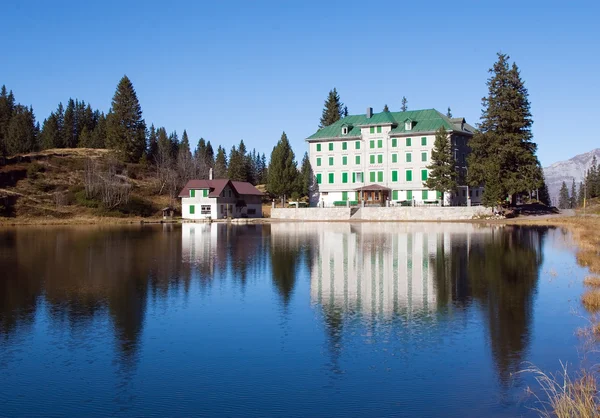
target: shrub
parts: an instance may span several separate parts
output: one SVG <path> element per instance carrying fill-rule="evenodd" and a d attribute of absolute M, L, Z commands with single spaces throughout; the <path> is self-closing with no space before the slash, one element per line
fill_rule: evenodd
<path fill-rule="evenodd" d="M 588 290 L 582 297 L 582 302 L 584 306 L 587 310 L 591 312 L 595 312 L 600 311 L 600 290 Z"/>
<path fill-rule="evenodd" d="M 45 169 L 43 165 L 37 163 L 33 163 L 28 166 L 27 171 L 27 177 L 34 180 L 38 178 L 39 174 L 45 171 Z"/>

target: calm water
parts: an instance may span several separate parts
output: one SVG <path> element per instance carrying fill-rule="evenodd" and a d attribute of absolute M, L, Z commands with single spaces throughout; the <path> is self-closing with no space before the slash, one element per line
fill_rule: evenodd
<path fill-rule="evenodd" d="M 230 227 L 224 224 L 171 226 L 27 228 L 0 230 L 0 416 L 388 416 L 442 416 L 447 417 L 532 416 L 533 400 L 524 393 L 532 377 L 513 374 L 530 361 L 548 371 L 557 371 L 559 360 L 577 362 L 578 341 L 573 332 L 585 321 L 571 311 L 578 308 L 584 271 L 577 266 L 568 235 L 558 229 L 514 227 L 484 227 L 468 224 L 279 224 Z"/>

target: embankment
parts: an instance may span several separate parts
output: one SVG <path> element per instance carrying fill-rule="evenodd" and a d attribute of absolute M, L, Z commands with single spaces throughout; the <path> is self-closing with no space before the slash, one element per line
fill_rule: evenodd
<path fill-rule="evenodd" d="M 492 215 L 492 209 L 480 206 L 471 207 L 365 207 L 356 209 L 348 208 L 275 208 L 271 210 L 271 218 L 279 220 L 310 221 L 453 221 L 470 220 Z"/>

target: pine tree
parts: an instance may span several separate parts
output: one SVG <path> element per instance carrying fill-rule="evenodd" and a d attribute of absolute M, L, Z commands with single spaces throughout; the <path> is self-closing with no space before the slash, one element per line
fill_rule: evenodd
<path fill-rule="evenodd" d="M 498 60 L 489 71 L 493 75 L 487 80 L 488 96 L 482 99 L 482 120 L 478 130 L 470 141 L 471 152 L 468 158 L 469 173 L 468 171 L 469 183 L 473 186 L 484 185 L 483 203 L 488 206 L 496 206 L 510 196 L 514 205 L 518 194 L 525 193 L 539 188 L 542 184 L 541 170 L 538 169 L 539 162 L 535 154 L 537 146 L 532 140 L 531 127 L 532 123 L 528 93 L 520 77 L 519 71 L 516 65 L 509 66 L 507 55 L 498 54 Z"/>
<path fill-rule="evenodd" d="M 306 151 L 302 160 L 300 173 L 299 178 L 299 192 L 301 196 L 310 197 L 310 189 L 312 185 L 313 181 L 313 173 L 308 154 Z"/>
<path fill-rule="evenodd" d="M 27 108 L 21 105 L 16 105 L 8 127 L 6 142 L 6 151 L 8 155 L 12 155 L 26 153 L 38 150 L 38 127 L 36 126 L 35 119 L 32 108 Z"/>
<path fill-rule="evenodd" d="M 335 87 L 334 89 L 329 92 L 326 100 L 325 101 L 324 107 L 320 121 L 319 128 L 322 128 L 330 125 L 341 119 L 343 117 L 347 116 L 348 110 L 341 101 L 338 93 Z"/>
<path fill-rule="evenodd" d="M 43 122 L 42 129 L 40 135 L 40 145 L 41 149 L 47 149 L 58 148 L 62 142 L 61 133 L 59 126 L 58 120 L 57 116 L 52 112 L 49 117 Z"/>
<path fill-rule="evenodd" d="M 8 135 L 8 130 L 15 106 L 15 102 L 14 97 L 12 91 L 8 92 L 4 84 L 0 90 L 0 156 L 5 155 L 7 151 L 6 147 L 7 145 L 6 143 Z"/>
<path fill-rule="evenodd" d="M 87 126 L 84 125 L 80 133 L 79 134 L 78 143 L 78 147 L 81 148 L 93 148 L 93 132 L 89 131 Z"/>
<path fill-rule="evenodd" d="M 383 110 L 383 112 L 389 112 L 389 109 L 387 104 L 385 104 Z"/>
<path fill-rule="evenodd" d="M 155 163 L 165 165 L 172 161 L 172 145 L 168 135 L 167 136 L 166 128 L 162 127 L 157 129 L 157 138 L 158 136 L 157 145 L 157 152 L 155 158 Z"/>
<path fill-rule="evenodd" d="M 170 149 L 170 153 L 171 159 L 175 160 L 177 157 L 179 149 L 179 142 L 178 135 L 176 131 L 174 131 L 169 135 Z"/>
<path fill-rule="evenodd" d="M 142 110 L 132 83 L 127 76 L 123 76 L 118 85 L 114 96 L 112 100 L 111 111 L 107 120 L 107 146 L 120 152 L 126 161 L 135 162 L 139 161 L 145 149 L 145 134 L 146 128 L 144 119 L 142 117 Z"/>
<path fill-rule="evenodd" d="M 559 192 L 559 203 L 558 205 L 559 209 L 568 209 L 570 206 L 570 202 L 569 191 L 567 186 L 565 182 L 563 181 L 561 188 Z"/>
<path fill-rule="evenodd" d="M 96 125 L 92 133 L 92 148 L 106 148 L 107 126 L 107 121 L 104 113 L 100 113 L 97 119 Z"/>
<path fill-rule="evenodd" d="M 290 196 L 295 190 L 297 186 L 298 169 L 295 161 L 295 157 L 288 140 L 287 135 L 283 132 L 280 140 L 273 149 L 268 169 L 268 181 L 267 188 L 270 193 L 276 196 Z"/>
<path fill-rule="evenodd" d="M 538 200 L 545 205 L 549 207 L 552 206 L 552 203 L 547 185 L 544 178 L 544 180 L 542 180 L 542 185 L 537 189 L 538 191 Z"/>
<path fill-rule="evenodd" d="M 594 155 L 589 169 L 586 178 L 587 193 L 589 198 L 595 198 L 600 196 L 600 167 L 598 167 L 597 160 L 596 156 Z"/>
<path fill-rule="evenodd" d="M 457 189 L 457 183 L 456 162 L 452 154 L 451 143 L 446 130 L 443 126 L 436 131 L 434 146 L 431 155 L 431 163 L 427 168 L 430 174 L 424 184 L 428 189 L 435 190 L 441 193 L 451 192 Z"/>
<path fill-rule="evenodd" d="M 406 112 L 408 109 L 407 104 L 407 100 L 405 96 L 403 96 L 402 99 L 401 106 L 401 110 L 402 112 Z"/>
<path fill-rule="evenodd" d="M 227 174 L 228 168 L 227 159 L 225 151 L 221 146 L 218 146 L 217 152 L 215 160 L 214 171 L 214 179 L 220 179 L 227 178 Z"/>
<path fill-rule="evenodd" d="M 577 206 L 579 207 L 583 207 L 584 199 L 585 195 L 585 191 L 583 182 L 580 182 L 579 184 L 577 196 Z"/>
<path fill-rule="evenodd" d="M 577 207 L 577 195 L 576 188 L 575 179 L 573 178 L 571 190 L 569 206 L 572 210 L 573 209 Z"/>
<path fill-rule="evenodd" d="M 64 108 L 62 102 L 60 102 L 57 107 L 57 109 L 55 113 L 56 117 L 57 124 L 58 126 L 59 136 L 58 140 L 56 144 L 56 148 L 63 148 L 66 146 L 64 140 Z"/>
<path fill-rule="evenodd" d="M 75 104 L 74 99 L 69 99 L 64 115 L 63 132 L 63 143 L 66 148 L 75 148 L 77 144 L 76 137 Z"/>
<path fill-rule="evenodd" d="M 452 114 L 451 109 L 449 106 L 447 109 L 447 114 L 445 115 L 449 118 L 452 118 Z"/>
<path fill-rule="evenodd" d="M 239 148 L 233 146 L 231 150 L 229 155 L 228 174 L 228 179 L 235 181 L 247 181 L 247 173 L 245 165 L 246 162 L 245 157 L 245 146 L 242 141 Z"/>
<path fill-rule="evenodd" d="M 265 153 L 263 153 L 261 157 L 260 170 L 260 181 L 259 179 L 260 184 L 266 185 L 268 181 L 268 170 Z"/>
<path fill-rule="evenodd" d="M 148 136 L 147 154 L 147 158 L 150 163 L 155 161 L 156 154 L 158 150 L 158 136 L 154 124 L 152 124 L 149 131 Z"/>

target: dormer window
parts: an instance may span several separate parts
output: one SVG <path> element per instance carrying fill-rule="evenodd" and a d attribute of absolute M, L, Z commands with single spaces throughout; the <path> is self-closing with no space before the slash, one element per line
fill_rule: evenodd
<path fill-rule="evenodd" d="M 347 135 L 348 133 L 348 128 L 347 126 L 343 126 L 342 129 L 342 135 Z"/>
<path fill-rule="evenodd" d="M 409 131 L 412 130 L 413 125 L 413 121 L 409 119 L 408 118 L 405 122 L 405 130 Z"/>

